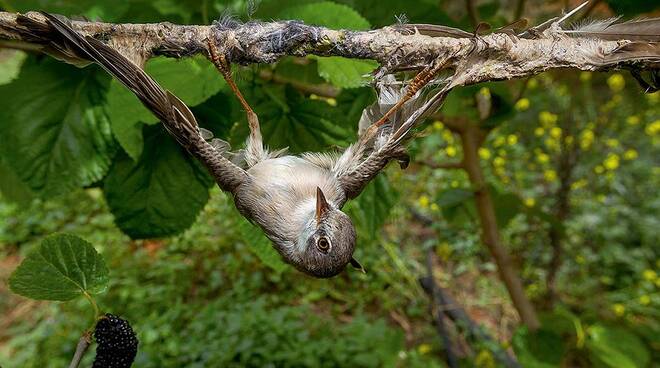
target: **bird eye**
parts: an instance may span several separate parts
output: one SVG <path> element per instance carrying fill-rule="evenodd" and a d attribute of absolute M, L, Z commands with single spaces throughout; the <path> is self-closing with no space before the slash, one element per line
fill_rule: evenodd
<path fill-rule="evenodd" d="M 322 237 L 318 240 L 317 245 L 318 249 L 323 252 L 326 253 L 329 251 L 330 247 L 330 243 L 328 239 L 324 237 Z"/>

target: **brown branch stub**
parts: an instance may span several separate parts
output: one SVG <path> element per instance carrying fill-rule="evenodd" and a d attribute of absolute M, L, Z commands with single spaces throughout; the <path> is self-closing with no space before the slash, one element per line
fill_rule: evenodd
<path fill-rule="evenodd" d="M 117 24 L 97 22 L 72 21 L 72 27 L 83 34 L 102 40 L 138 64 L 157 55 L 179 58 L 201 53 L 208 54 L 207 39 L 214 39 L 230 62 L 243 64 L 258 63 L 272 63 L 287 55 L 303 56 L 307 55 L 334 56 L 378 60 L 386 71 L 426 67 L 436 59 L 450 58 L 446 68 L 457 70 L 451 87 L 495 80 L 502 80 L 529 76 L 553 68 L 573 68 L 583 70 L 604 70 L 619 67 L 660 68 L 660 56 L 652 55 L 632 59 L 617 57 L 621 50 L 634 41 L 627 40 L 609 40 L 581 37 L 569 37 L 561 33 L 557 24 L 535 34 L 536 38 L 522 38 L 503 33 L 496 33 L 477 37 L 433 37 L 417 33 L 403 32 L 395 27 L 388 27 L 367 31 L 336 30 L 305 24 L 299 21 L 258 22 L 224 24 L 220 22 L 210 26 L 188 25 L 177 25 L 169 23 L 137 24 Z M 39 44 L 41 40 L 32 36 L 17 20 L 18 14 L 0 12 L 0 38 L 6 46 L 8 40 Z M 29 12 L 23 15 L 42 24 L 45 18 L 39 12 Z"/>

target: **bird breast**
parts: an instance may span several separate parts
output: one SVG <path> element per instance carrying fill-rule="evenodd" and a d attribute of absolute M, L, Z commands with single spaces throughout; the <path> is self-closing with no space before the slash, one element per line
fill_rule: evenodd
<path fill-rule="evenodd" d="M 251 179 L 238 189 L 235 196 L 235 203 L 241 213 L 259 225 L 276 244 L 296 240 L 302 228 L 313 214 L 315 210 L 316 192 L 317 187 L 321 188 L 330 203 L 337 203 L 341 192 L 338 181 L 329 168 L 320 166 L 304 158 L 295 156 L 285 156 L 266 160 L 258 163 L 247 170 Z"/>

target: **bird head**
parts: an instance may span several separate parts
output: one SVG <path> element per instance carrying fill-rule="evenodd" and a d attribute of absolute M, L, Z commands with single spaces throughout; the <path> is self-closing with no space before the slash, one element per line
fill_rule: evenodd
<path fill-rule="evenodd" d="M 317 187 L 316 198 L 316 205 L 313 217 L 307 223 L 302 232 L 299 242 L 299 256 L 292 262 L 296 268 L 312 276 L 320 278 L 328 278 L 339 274 L 349 263 L 354 264 L 358 263 L 352 257 L 356 240 L 356 232 L 350 217 L 328 202 L 322 190 Z"/>

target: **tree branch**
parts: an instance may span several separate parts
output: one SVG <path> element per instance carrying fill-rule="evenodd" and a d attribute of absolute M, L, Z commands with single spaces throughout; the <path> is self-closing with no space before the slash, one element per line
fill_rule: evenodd
<path fill-rule="evenodd" d="M 489 81 L 517 78 L 533 75 L 549 69 L 572 68 L 583 70 L 604 70 L 621 67 L 634 68 L 660 68 L 660 60 L 657 50 L 633 53 L 629 46 L 640 43 L 631 39 L 611 40 L 565 35 L 557 22 L 542 30 L 538 29 L 527 30 L 525 38 L 503 33 L 497 33 L 475 37 L 433 37 L 416 32 L 410 32 L 410 27 L 393 26 L 369 31 L 336 30 L 305 24 L 299 21 L 255 22 L 240 24 L 217 23 L 209 26 L 189 25 L 177 25 L 169 23 L 139 24 L 117 24 L 98 22 L 72 21 L 72 27 L 77 31 L 105 42 L 139 65 L 155 55 L 179 58 L 201 53 L 207 54 L 207 39 L 214 37 L 229 61 L 242 64 L 259 63 L 272 63 L 286 55 L 316 55 L 378 60 L 386 71 L 425 67 L 437 58 L 450 58 L 446 68 L 457 71 L 451 83 L 452 87 Z M 21 25 L 19 14 L 0 11 L 0 40 L 43 44 L 47 42 Z M 42 14 L 28 11 L 24 16 L 40 23 L 45 22 Z"/>
<path fill-rule="evenodd" d="M 85 332 L 80 338 L 75 351 L 74 356 L 70 363 L 69 368 L 77 368 L 84 355 L 87 351 L 91 343 L 91 336 L 90 332 Z"/>

